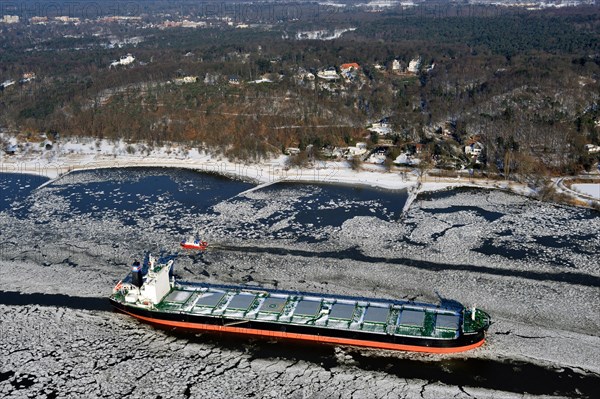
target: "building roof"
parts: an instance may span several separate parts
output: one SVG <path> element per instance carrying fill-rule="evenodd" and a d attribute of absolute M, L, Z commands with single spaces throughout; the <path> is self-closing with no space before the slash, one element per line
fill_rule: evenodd
<path fill-rule="evenodd" d="M 345 63 L 341 65 L 340 69 L 358 69 L 360 68 L 359 64 L 355 63 Z"/>

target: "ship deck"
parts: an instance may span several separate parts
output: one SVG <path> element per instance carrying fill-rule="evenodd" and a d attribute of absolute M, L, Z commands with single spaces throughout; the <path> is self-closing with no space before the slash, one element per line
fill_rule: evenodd
<path fill-rule="evenodd" d="M 231 325 L 237 322 L 252 321 L 274 322 L 284 325 L 313 326 L 325 329 L 331 329 L 411 337 L 425 337 L 431 339 L 449 340 L 457 338 L 461 334 L 462 311 L 409 302 L 401 303 L 393 301 L 331 296 L 271 291 L 241 287 L 206 287 L 178 283 L 160 303 L 155 306 L 156 310 L 168 313 L 185 313 L 225 319 Z"/>

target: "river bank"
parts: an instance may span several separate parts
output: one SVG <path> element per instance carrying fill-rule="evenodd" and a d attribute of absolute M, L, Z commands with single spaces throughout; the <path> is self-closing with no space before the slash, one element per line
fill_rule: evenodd
<path fill-rule="evenodd" d="M 225 176 L 230 178 L 252 182 L 261 188 L 277 182 L 291 181 L 309 183 L 324 183 L 362 185 L 394 190 L 409 189 L 416 193 L 434 191 L 457 187 L 475 187 L 507 190 L 520 195 L 533 196 L 537 193 L 526 185 L 508 181 L 470 177 L 444 177 L 420 174 L 418 170 L 394 167 L 390 169 L 377 165 L 363 164 L 359 170 L 354 170 L 344 161 L 319 161 L 308 167 L 288 167 L 287 156 L 251 163 L 233 162 L 223 158 L 195 150 L 188 150 L 185 154 L 175 151 L 158 151 L 150 155 L 141 155 L 124 153 L 108 155 L 108 150 L 99 152 L 80 146 L 77 151 L 64 149 L 59 152 L 51 154 L 35 154 L 8 156 L 0 157 L 0 173 L 12 173 L 33 174 L 47 178 L 51 181 L 75 171 L 112 168 L 150 167 L 183 168 Z"/>

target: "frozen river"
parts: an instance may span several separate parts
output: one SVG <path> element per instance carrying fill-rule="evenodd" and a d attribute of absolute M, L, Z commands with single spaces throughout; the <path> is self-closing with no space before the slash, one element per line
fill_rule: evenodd
<path fill-rule="evenodd" d="M 600 318 L 599 213 L 539 202 L 503 192 L 468 189 L 421 195 L 405 215 L 401 215 L 407 192 L 322 184 L 279 183 L 251 192 L 252 184 L 188 170 L 132 168 L 76 172 L 36 189 L 46 180 L 28 175 L 0 174 L 0 387 L 1 397 L 209 397 L 345 398 L 350 397 L 592 397 L 600 384 Z M 109 310 L 105 298 L 126 272 L 131 261 L 150 250 L 156 253 L 179 253 L 178 242 L 184 235 L 199 233 L 211 243 L 211 249 L 203 255 L 180 253 L 175 272 L 184 279 L 220 283 L 244 283 L 284 289 L 438 302 L 452 300 L 484 308 L 494 320 L 484 347 L 452 357 L 269 342 L 226 337 L 181 335 L 148 326 Z"/>

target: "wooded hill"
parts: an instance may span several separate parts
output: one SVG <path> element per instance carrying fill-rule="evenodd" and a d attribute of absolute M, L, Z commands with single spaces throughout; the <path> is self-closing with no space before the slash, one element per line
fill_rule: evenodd
<path fill-rule="evenodd" d="M 393 142 L 399 146 L 422 142 L 430 154 L 450 158 L 474 136 L 486 146 L 482 167 L 500 168 L 510 150 L 516 167 L 569 173 L 592 166 L 596 157 L 586 153 L 584 144 L 599 144 L 600 14 L 596 6 L 539 11 L 509 11 L 481 6 L 464 13 L 464 8 L 438 15 L 394 10 L 378 13 L 355 11 L 326 13 L 314 18 L 250 24 L 245 30 L 217 22 L 200 29 L 159 27 L 159 16 L 148 17 L 136 24 L 85 22 L 77 24 L 1 25 L 0 81 L 20 79 L 24 73 L 35 72 L 36 79 L 4 88 L 0 94 L 0 125 L 19 132 L 56 130 L 62 134 L 154 142 L 179 141 L 212 149 L 238 159 L 255 159 L 291 146 L 341 146 L 364 140 L 367 125 L 388 116 L 394 128 Z M 352 62 L 361 65 L 351 78 L 329 82 L 318 78 L 310 81 L 305 72 L 317 73 L 320 69 Z M 299 32 L 329 31 L 352 29 L 331 40 L 297 40 Z M 130 52 L 135 58 L 134 64 L 109 68 L 110 63 Z M 421 67 L 416 75 L 402 72 L 415 57 L 421 59 Z M 199 77 L 194 83 L 176 83 L 178 77 Z M 401 73 L 392 70 L 394 59 L 402 65 Z M 110 40 L 122 42 L 122 48 L 107 46 Z M 272 82 L 249 83 L 262 77 Z M 126 44 L 134 36 L 139 44 Z M 229 82 L 234 75 L 241 84 Z M 442 137 L 440 130 L 451 133 Z"/>

